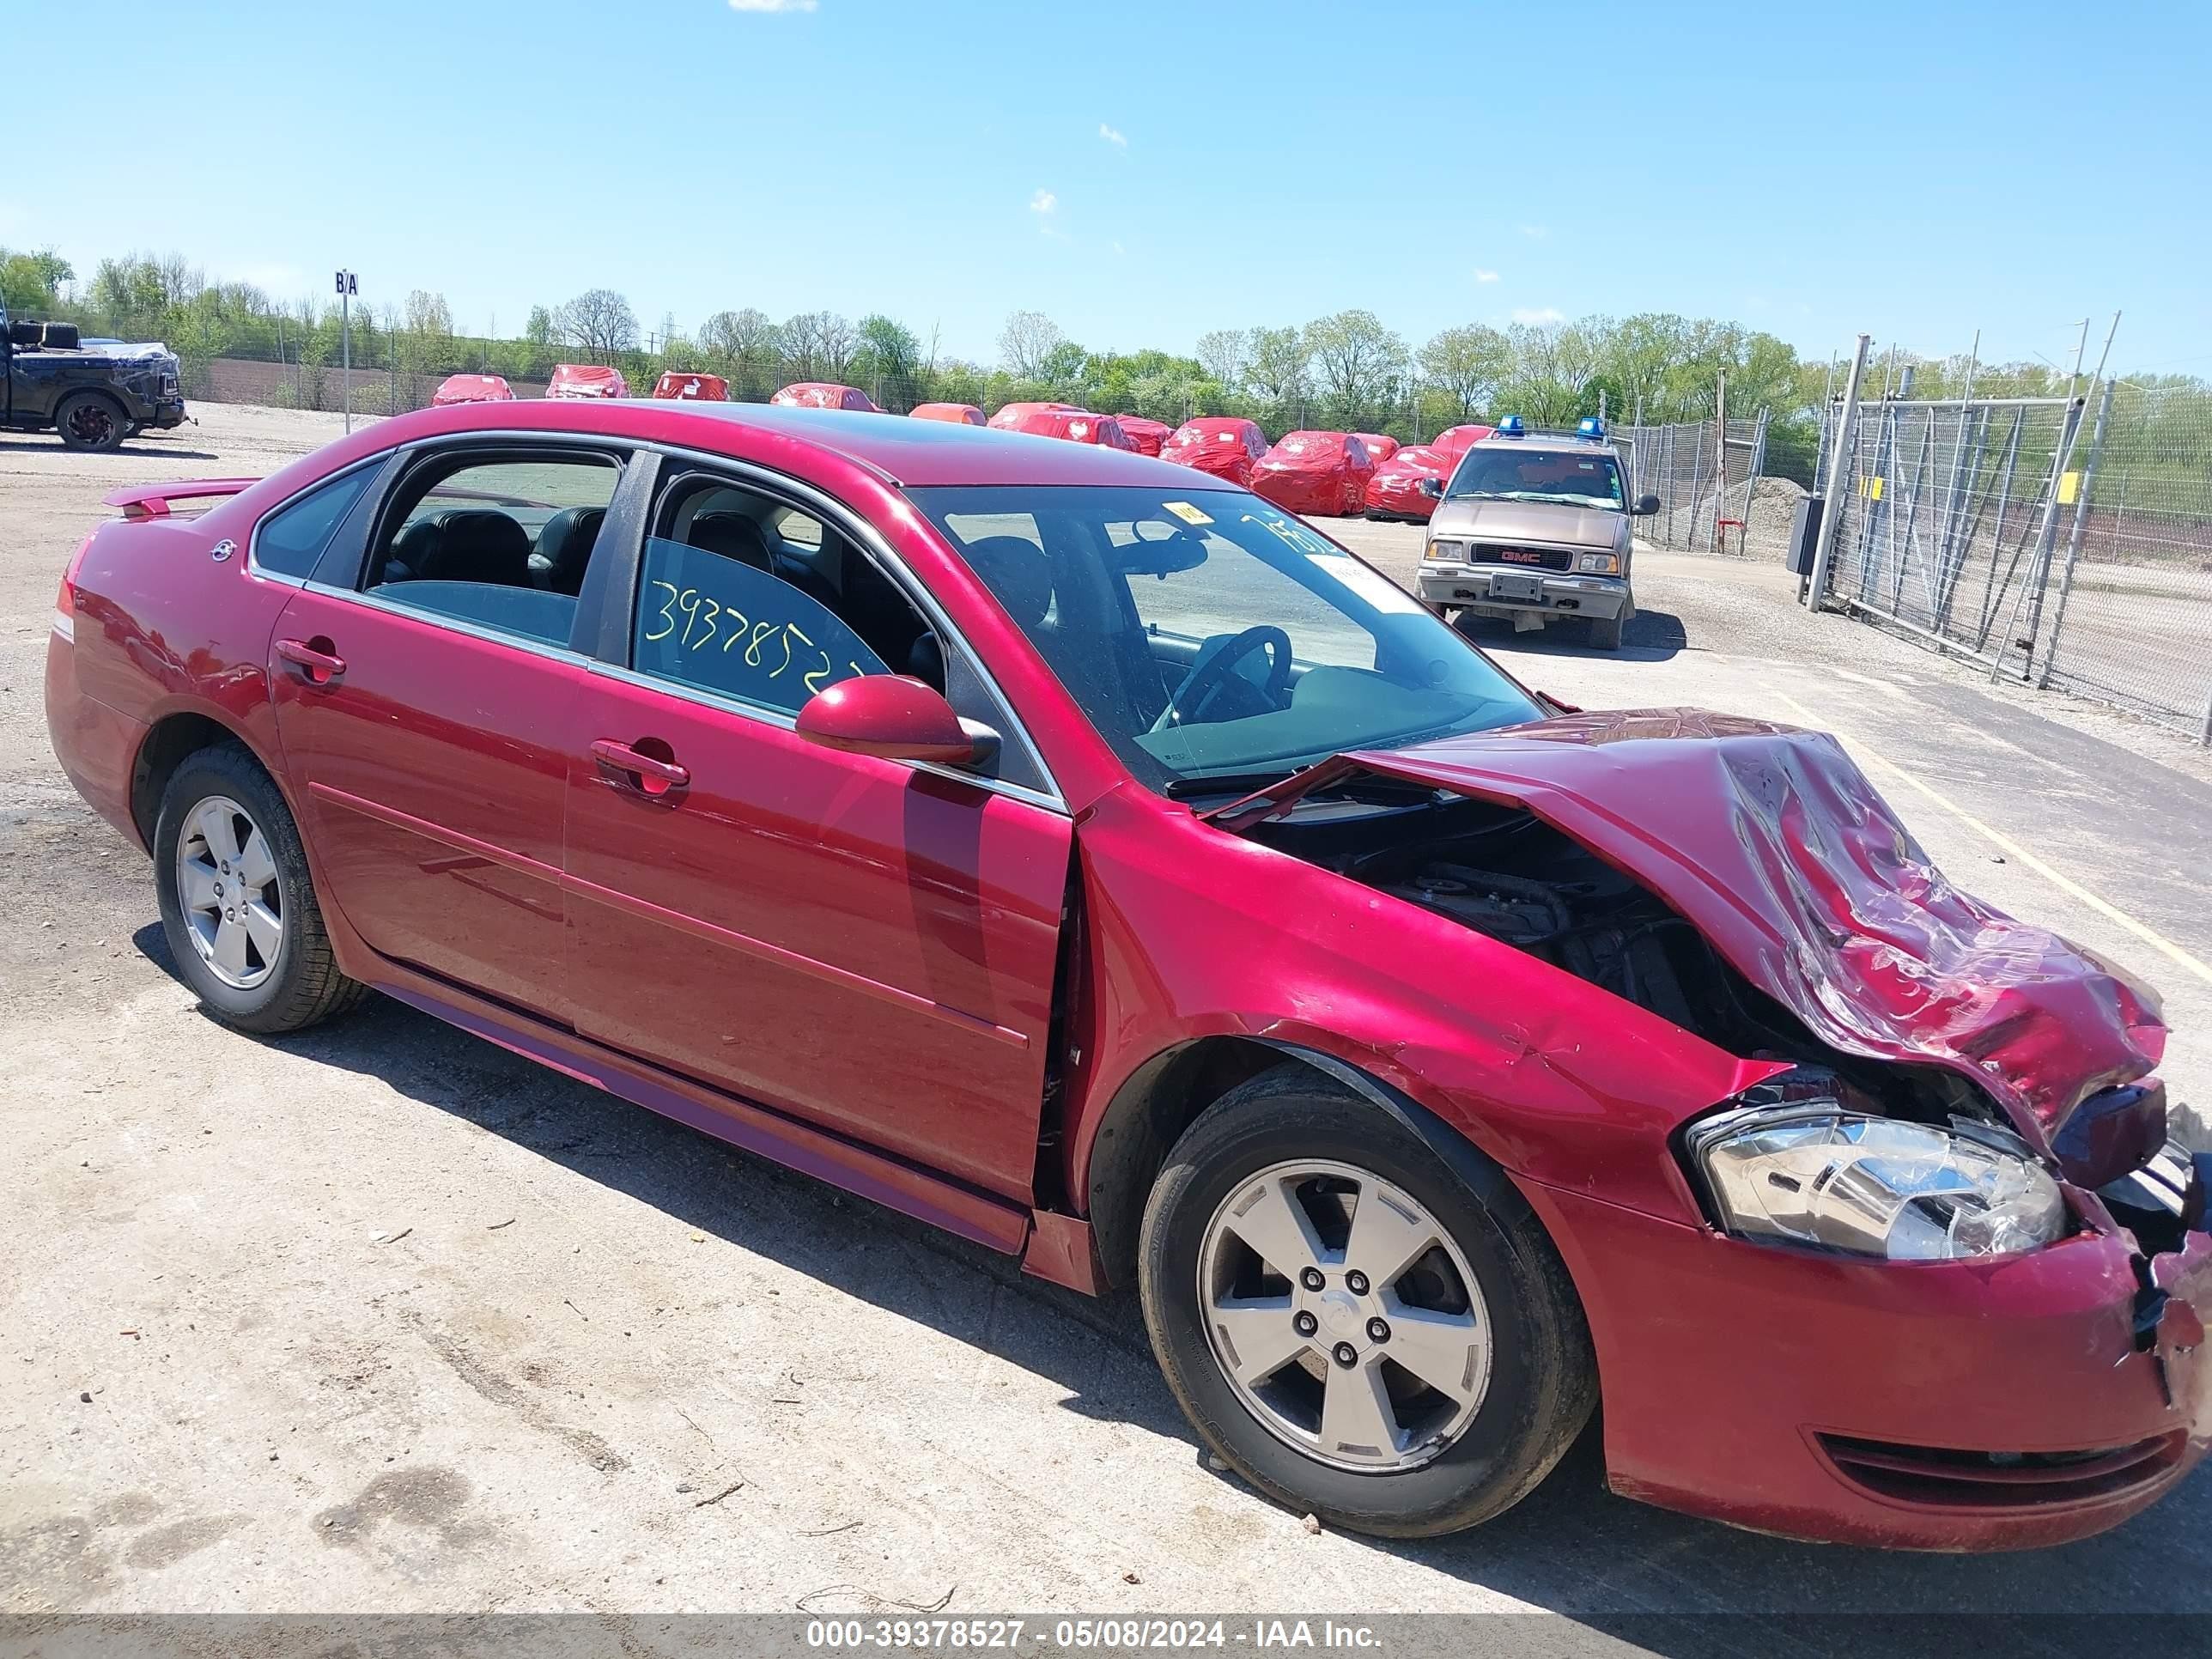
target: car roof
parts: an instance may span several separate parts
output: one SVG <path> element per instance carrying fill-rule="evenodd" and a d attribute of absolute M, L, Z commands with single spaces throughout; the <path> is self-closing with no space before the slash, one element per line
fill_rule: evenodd
<path fill-rule="evenodd" d="M 1592 441 L 1571 432 L 1529 432 L 1518 436 L 1495 434 L 1474 441 L 1470 450 L 1498 448 L 1535 449 L 1557 452 L 1580 451 L 1608 455 L 1618 460 L 1620 455 L 1617 445 L 1608 439 Z"/>
<path fill-rule="evenodd" d="M 403 441 L 489 426 L 589 433 L 733 453 L 732 427 L 798 441 L 824 454 L 862 465 L 892 483 L 915 487 L 1004 484 L 1149 486 L 1184 490 L 1221 487 L 1219 481 L 1182 466 L 1110 447 L 888 414 L 751 404 L 627 398 L 586 401 L 526 400 L 499 405 L 463 405 L 398 417 L 388 424 Z"/>

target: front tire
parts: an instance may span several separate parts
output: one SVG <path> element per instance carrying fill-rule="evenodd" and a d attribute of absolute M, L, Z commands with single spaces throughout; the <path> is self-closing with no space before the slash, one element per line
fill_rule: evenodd
<path fill-rule="evenodd" d="M 1596 1376 L 1585 1322 L 1565 1267 L 1531 1209 L 1500 1170 L 1462 1142 L 1447 1157 L 1396 1118 L 1294 1062 L 1248 1081 L 1204 1112 L 1173 1148 L 1146 1209 L 1139 1251 L 1139 1288 L 1151 1340 L 1170 1389 L 1206 1445 L 1272 1499 L 1348 1530 L 1394 1538 L 1435 1535 L 1478 1525 L 1511 1507 L 1536 1486 L 1579 1434 L 1597 1402 Z"/>
<path fill-rule="evenodd" d="M 1618 651 L 1622 644 L 1623 620 L 1618 617 L 1607 618 L 1593 617 L 1587 621 L 1588 641 L 1593 648 L 1606 651 Z"/>
<path fill-rule="evenodd" d="M 298 1030 L 356 1004 L 366 989 L 337 969 L 297 830 L 281 793 L 250 751 L 234 741 L 195 753 L 179 766 L 163 791 L 153 842 L 158 899 L 165 934 L 181 976 L 212 1013 L 235 1029 L 265 1036 Z"/>
<path fill-rule="evenodd" d="M 111 398 L 92 392 L 79 392 L 64 398 L 56 410 L 55 428 L 66 448 L 90 452 L 106 452 L 117 448 L 123 442 L 128 423 L 121 410 Z"/>

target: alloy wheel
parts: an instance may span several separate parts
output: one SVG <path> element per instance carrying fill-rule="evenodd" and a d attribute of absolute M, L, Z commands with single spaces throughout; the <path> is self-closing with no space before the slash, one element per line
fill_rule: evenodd
<path fill-rule="evenodd" d="M 1268 1431 L 1308 1456 L 1336 1468 L 1372 1474 L 1416 1469 L 1444 1453 L 1473 1421 L 1488 1389 L 1492 1357 L 1487 1313 L 1467 1259 L 1445 1230 L 1410 1194 L 1351 1164 L 1314 1159 L 1274 1164 L 1248 1177 L 1225 1198 L 1206 1226 L 1198 1260 L 1198 1291 L 1213 1357 L 1242 1403 Z"/>
<path fill-rule="evenodd" d="M 95 398 L 84 400 L 69 413 L 70 434 L 88 446 L 97 447 L 107 440 L 115 424 L 114 416 L 103 403 Z"/>
<path fill-rule="evenodd" d="M 222 982 L 238 989 L 252 989 L 275 971 L 285 933 L 282 888 L 269 839 L 242 806 L 226 796 L 209 796 L 193 808 L 179 836 L 176 854 L 177 891 L 186 928 L 201 958 Z"/>

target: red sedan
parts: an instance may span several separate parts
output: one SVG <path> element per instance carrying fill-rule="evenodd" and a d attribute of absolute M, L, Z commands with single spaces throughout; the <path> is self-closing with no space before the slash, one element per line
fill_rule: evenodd
<path fill-rule="evenodd" d="M 70 561 L 56 602 L 45 678 L 52 745 L 76 789 L 150 860 L 178 971 L 214 1016 L 248 1033 L 296 1031 L 378 990 L 600 1088 L 1018 1258 L 1024 1271 L 1091 1292 L 1133 1283 L 1167 1380 L 1206 1445 L 1267 1496 L 1347 1528 L 1409 1537 L 1485 1522 L 1533 1489 L 1603 1403 L 1603 1456 L 1617 1491 L 1769 1532 L 1945 1550 L 2046 1544 L 2108 1528 L 2179 1483 L 2212 1430 L 2208 1162 L 2167 1139 L 2156 1010 L 2129 978 L 1949 886 L 1831 738 L 1688 710 L 1575 714 L 1524 687 L 1387 579 L 1287 512 L 1180 467 L 1092 444 L 1026 444 L 959 425 L 727 404 L 541 402 L 423 411 L 369 426 L 269 477 L 132 489 Z"/>
<path fill-rule="evenodd" d="M 1268 451 L 1268 442 L 1261 428 L 1250 420 L 1233 417 L 1202 417 L 1190 421 L 1176 429 L 1162 446 L 1160 459 L 1194 469 L 1239 485 L 1249 486 L 1255 463 Z"/>

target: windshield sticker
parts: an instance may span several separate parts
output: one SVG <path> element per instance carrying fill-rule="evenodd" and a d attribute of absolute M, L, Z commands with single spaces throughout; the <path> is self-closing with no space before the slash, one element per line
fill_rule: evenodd
<path fill-rule="evenodd" d="M 1214 522 L 1212 519 L 1192 504 L 1182 501 L 1168 501 L 1162 504 L 1164 509 L 1193 526 L 1205 526 Z"/>

